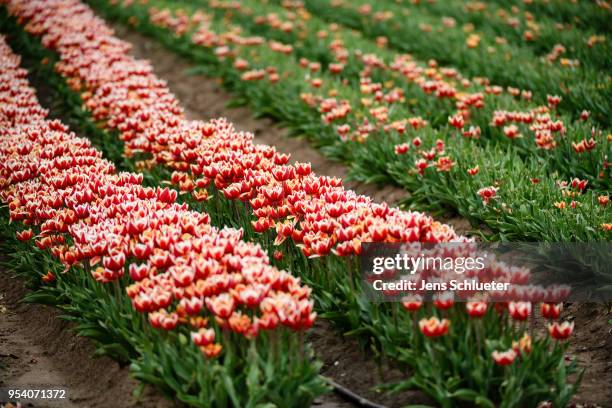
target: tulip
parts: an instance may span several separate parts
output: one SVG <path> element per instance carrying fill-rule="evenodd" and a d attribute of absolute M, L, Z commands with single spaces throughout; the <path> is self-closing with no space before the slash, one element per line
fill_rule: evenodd
<path fill-rule="evenodd" d="M 472 168 L 469 168 L 467 171 L 467 173 L 472 176 L 473 176 L 479 173 L 480 168 L 478 167 L 480 166 L 476 166 Z"/>
<path fill-rule="evenodd" d="M 150 268 L 146 264 L 142 264 L 138 265 L 138 264 L 133 263 L 131 264 L 130 264 L 128 269 L 130 278 L 135 281 L 139 281 L 149 276 L 150 272 Z"/>
<path fill-rule="evenodd" d="M 187 314 L 193 316 L 197 315 L 201 310 L 203 306 L 203 300 L 199 297 L 193 297 L 189 298 L 185 298 L 181 299 L 180 304 L 184 309 Z"/>
<path fill-rule="evenodd" d="M 433 161 L 438 152 L 434 149 L 432 148 L 431 150 L 427 151 L 421 151 L 421 154 L 424 159 L 428 161 Z"/>
<path fill-rule="evenodd" d="M 174 266 L 169 270 L 176 284 L 180 286 L 185 287 L 191 285 L 195 278 L 196 274 L 195 269 L 187 266 Z"/>
<path fill-rule="evenodd" d="M 482 198 L 484 206 L 485 205 L 487 205 L 492 198 L 496 197 L 498 189 L 498 188 L 491 186 L 483 188 L 482 188 L 476 192 Z"/>
<path fill-rule="evenodd" d="M 31 229 L 29 229 L 25 230 L 16 232 L 17 239 L 20 241 L 24 242 L 30 240 L 33 236 L 33 232 Z"/>
<path fill-rule="evenodd" d="M 154 305 L 152 300 L 150 296 L 145 293 L 140 293 L 132 298 L 132 303 L 135 309 L 140 312 L 145 312 L 153 310 Z"/>
<path fill-rule="evenodd" d="M 505 126 L 503 129 L 505 136 L 511 139 L 513 139 L 521 137 L 521 135 L 517 126 L 515 125 L 508 125 L 510 126 Z"/>
<path fill-rule="evenodd" d="M 418 310 L 422 307 L 423 302 L 420 296 L 416 296 L 402 301 L 402 305 L 406 310 L 410 312 L 414 312 Z"/>
<path fill-rule="evenodd" d="M 97 255 L 98 256 L 106 255 L 108 244 L 109 243 L 103 240 L 99 240 L 99 241 L 92 243 L 91 247 L 93 254 Z"/>
<path fill-rule="evenodd" d="M 445 292 L 441 294 L 437 293 L 434 297 L 433 303 L 436 308 L 440 310 L 446 310 L 451 308 L 454 304 L 454 297 L 452 292 Z"/>
<path fill-rule="evenodd" d="M 513 349 L 509 349 L 503 352 L 497 351 L 493 351 L 492 357 L 496 364 L 502 366 L 506 366 L 510 365 L 516 360 L 517 354 Z"/>
<path fill-rule="evenodd" d="M 527 319 L 531 313 L 531 302 L 509 302 L 508 308 L 510 315 L 514 320 L 523 321 Z"/>
<path fill-rule="evenodd" d="M 75 206 L 75 214 L 77 218 L 82 219 L 87 218 L 89 215 L 89 206 L 86 204 L 83 204 Z"/>
<path fill-rule="evenodd" d="M 424 174 L 426 168 L 429 167 L 429 163 L 424 159 L 420 159 L 415 162 L 415 166 L 419 174 L 422 175 Z"/>
<path fill-rule="evenodd" d="M 385 241 L 385 238 L 386 240 L 388 234 L 388 230 L 387 226 L 383 225 L 374 225 L 369 228 L 370 235 L 372 239 L 374 242 L 378 242 Z"/>
<path fill-rule="evenodd" d="M 455 114 L 457 115 L 449 116 L 448 121 L 450 125 L 458 129 L 462 129 L 463 128 L 465 124 L 465 120 L 463 116 L 464 115 L 459 114 Z"/>
<path fill-rule="evenodd" d="M 238 198 L 240 196 L 241 192 L 239 186 L 235 184 L 230 185 L 230 186 L 223 190 L 224 197 L 230 200 L 234 200 Z"/>
<path fill-rule="evenodd" d="M 548 104 L 551 108 L 555 108 L 561 101 L 561 97 L 554 95 L 547 95 L 547 100 Z"/>
<path fill-rule="evenodd" d="M 157 196 L 160 201 L 167 203 L 173 203 L 175 202 L 178 195 L 177 191 L 166 188 L 162 188 L 164 189 L 157 189 Z"/>
<path fill-rule="evenodd" d="M 152 265 L 159 269 L 165 268 L 166 267 L 170 265 L 172 261 L 171 257 L 169 253 L 164 251 L 160 251 L 151 255 L 149 259 L 151 260 Z"/>
<path fill-rule="evenodd" d="M 532 350 L 532 341 L 531 337 L 528 333 L 524 333 L 523 337 L 517 342 L 515 341 L 512 342 L 512 349 L 518 354 L 527 354 L 531 352 Z"/>
<path fill-rule="evenodd" d="M 590 116 L 590 112 L 586 110 L 583 110 L 580 115 L 580 119 L 583 121 L 587 121 L 588 120 Z"/>
<path fill-rule="evenodd" d="M 395 146 L 395 153 L 399 155 L 407 153 L 410 147 L 411 146 L 407 143 L 403 143 Z"/>
<path fill-rule="evenodd" d="M 359 255 L 361 252 L 361 243 L 358 239 L 354 239 L 350 241 L 342 242 L 336 246 L 335 250 L 333 251 L 336 255 L 340 256 Z"/>
<path fill-rule="evenodd" d="M 553 338 L 557 340 L 564 340 L 568 338 L 572 334 L 574 327 L 574 322 L 565 321 L 561 324 L 555 322 L 548 325 L 548 329 L 549 335 Z"/>
<path fill-rule="evenodd" d="M 281 251 L 277 250 L 275 252 L 274 250 L 273 256 L 276 261 L 280 261 L 282 260 L 284 255 L 283 254 Z"/>
<path fill-rule="evenodd" d="M 215 337 L 215 333 L 214 329 L 210 328 L 201 328 L 196 332 L 191 332 L 191 338 L 196 346 L 206 346 L 210 344 L 214 343 Z"/>
<path fill-rule="evenodd" d="M 229 318 L 233 311 L 235 306 L 234 300 L 227 294 L 222 294 L 214 298 L 206 298 L 206 304 L 209 310 L 214 314 L 219 317 L 223 319 Z"/>
<path fill-rule="evenodd" d="M 248 307 L 253 307 L 257 306 L 265 295 L 263 288 L 256 288 L 252 286 L 243 286 L 238 292 L 237 300 Z"/>
<path fill-rule="evenodd" d="M 479 318 L 485 315 L 487 310 L 487 302 L 477 301 L 466 302 L 466 308 L 469 316 Z"/>
<path fill-rule="evenodd" d="M 419 322 L 419 327 L 422 333 L 428 337 L 437 337 L 445 335 L 448 333 L 450 322 L 448 319 L 442 319 L 441 321 L 436 317 L 432 317 L 428 319 L 421 319 Z"/>
<path fill-rule="evenodd" d="M 161 322 L 163 318 L 164 314 L 164 313 L 160 311 L 158 312 L 153 312 L 148 315 L 148 319 L 151 324 L 154 328 L 161 328 Z"/>
<path fill-rule="evenodd" d="M 441 156 L 443 157 L 439 157 L 435 165 L 438 171 L 446 171 L 446 172 L 450 171 L 455 164 L 456 164 L 450 157 L 446 156 Z"/>
<path fill-rule="evenodd" d="M 164 330 L 168 330 L 166 331 L 173 330 L 178 325 L 179 315 L 175 313 L 170 313 L 166 318 L 162 319 L 161 324 L 161 328 Z"/>
<path fill-rule="evenodd" d="M 228 322 L 230 328 L 233 332 L 245 335 L 248 333 L 253 334 L 251 330 L 251 319 L 246 315 L 239 312 L 235 312 L 229 317 Z"/>
<path fill-rule="evenodd" d="M 480 138 L 481 132 L 481 130 L 479 126 L 470 126 L 469 129 L 465 130 L 462 131 L 462 135 L 467 138 L 471 138 L 476 139 Z"/>
<path fill-rule="evenodd" d="M 189 317 L 189 324 L 193 327 L 198 329 L 205 328 L 208 326 L 208 319 L 201 316 L 197 316 L 193 317 Z"/>
<path fill-rule="evenodd" d="M 550 302 L 555 303 L 559 303 L 563 301 L 568 297 L 571 292 L 571 288 L 567 285 L 555 285 L 547 288 L 547 294 L 543 297 Z M 559 305 L 560 307 L 563 305 Z"/>
<path fill-rule="evenodd" d="M 205 356 L 210 359 L 217 357 L 221 352 L 222 351 L 222 347 L 220 344 L 216 343 L 214 344 L 209 344 L 200 348 L 200 349 Z"/>
<path fill-rule="evenodd" d="M 49 283 L 55 280 L 56 279 L 54 274 L 50 271 L 49 271 L 44 275 L 42 277 L 42 281 L 46 283 Z"/>
<path fill-rule="evenodd" d="M 147 228 L 148 220 L 146 217 L 143 217 L 133 221 L 129 221 L 126 228 L 128 233 L 131 235 L 138 235 L 144 231 Z"/>
<path fill-rule="evenodd" d="M 274 222 L 268 218 L 260 218 L 255 221 L 252 221 L 252 225 L 255 232 L 262 233 L 271 228 L 274 226 Z"/>
<path fill-rule="evenodd" d="M 560 314 L 562 307 L 562 303 L 555 304 L 553 303 L 541 303 L 540 308 L 542 316 L 546 318 L 546 319 L 553 320 L 557 319 L 560 315 Z"/>
<path fill-rule="evenodd" d="M 331 73 L 334 74 L 338 74 L 343 71 L 344 67 L 344 64 L 338 63 L 331 63 L 328 68 Z"/>
<path fill-rule="evenodd" d="M 296 161 L 295 166 L 296 173 L 303 177 L 307 176 L 312 173 L 311 164 L 309 163 L 301 163 L 297 162 Z"/>
<path fill-rule="evenodd" d="M 573 188 L 581 191 L 585 189 L 588 182 L 588 180 L 581 180 L 577 178 L 574 178 L 571 182 L 572 189 Z"/>
<path fill-rule="evenodd" d="M 256 318 L 254 324 L 256 324 L 259 329 L 270 330 L 276 328 L 279 322 L 279 319 L 277 315 L 273 313 L 264 313 L 260 318 Z"/>
<path fill-rule="evenodd" d="M 121 269 L 124 265 L 126 261 L 125 253 L 119 252 L 114 255 L 106 256 L 103 259 L 103 264 L 105 268 L 113 271 L 117 271 Z"/>

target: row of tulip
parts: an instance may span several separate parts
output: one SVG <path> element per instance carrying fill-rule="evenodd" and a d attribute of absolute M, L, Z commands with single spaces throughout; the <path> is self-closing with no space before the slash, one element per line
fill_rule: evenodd
<path fill-rule="evenodd" d="M 70 87 L 81 94 L 86 109 L 91 112 L 93 119 L 118 132 L 124 144 L 125 155 L 137 161 L 142 169 L 161 165 L 173 171 L 170 181 L 199 201 L 205 201 L 208 194 L 207 187 L 213 186 L 228 199 L 250 203 L 257 220 L 253 225 L 261 232 L 276 227 L 271 221 L 293 222 L 282 235 L 302 244 L 302 251 L 306 256 L 329 254 L 333 248 L 345 256 L 360 248 L 351 249 L 351 245 L 340 245 L 354 240 L 367 242 L 374 236 L 376 241 L 388 240 L 442 242 L 461 238 L 447 225 L 441 224 L 422 213 L 400 211 L 384 203 L 378 204 L 343 187 L 340 179 L 313 175 L 309 163 L 289 164 L 290 156 L 276 151 L 274 147 L 254 144 L 252 134 L 235 131 L 232 125 L 222 119 L 206 122 L 185 120 L 181 107 L 162 81 L 155 76 L 149 63 L 135 60 L 127 54 L 128 45 L 112 36 L 102 21 L 96 19 L 102 33 L 114 47 L 108 46 L 98 37 L 89 40 L 92 44 L 73 41 L 59 41 L 72 35 L 86 36 L 92 24 L 75 25 L 83 13 L 76 14 L 69 6 L 84 6 L 76 0 L 57 1 L 62 7 L 60 12 L 50 7 L 40 11 L 37 2 L 28 2 L 28 8 L 20 1 L 8 1 L 9 12 L 23 20 L 27 32 L 41 36 L 43 45 L 58 52 L 60 60 L 55 66 L 56 71 L 65 78 Z M 337 233 L 337 228 L 351 228 L 351 232 Z M 330 242 L 331 235 L 348 236 Z M 110 65 L 103 58 L 113 62 L 120 58 L 121 64 Z M 343 216 L 339 226 L 332 221 Z M 321 219 L 310 219 L 316 212 Z"/>
<path fill-rule="evenodd" d="M 234 220 L 241 221 L 247 235 L 261 226 L 260 219 L 274 219 L 275 233 L 261 234 L 261 240 L 271 247 L 277 243 L 283 251 L 275 254 L 278 262 L 303 267 L 314 284 L 320 307 L 331 318 L 353 319 L 353 334 L 365 334 L 384 346 L 382 351 L 413 367 L 417 374 L 403 386 L 420 387 L 446 406 L 460 400 L 471 400 L 492 406 L 491 400 L 504 400 L 507 406 L 523 406 L 549 399 L 562 403 L 570 397 L 576 387 L 565 381 L 564 346 L 545 336 L 537 336 L 530 345 L 532 335 L 524 336 L 524 327 L 517 328 L 509 319 L 524 320 L 530 313 L 530 302 L 522 302 L 499 306 L 496 312 L 485 302 L 467 308 L 448 299 L 423 307 L 416 299 L 403 305 L 415 313 L 400 313 L 398 304 L 370 305 L 359 294 L 359 281 L 346 272 L 352 261 L 329 254 L 319 260 L 303 258 L 321 247 L 312 243 L 328 234 L 328 240 L 350 241 L 354 246 L 347 254 L 359 249 L 362 240 L 397 241 L 460 239 L 451 230 L 420 214 L 399 212 L 384 205 L 377 205 L 334 186 L 335 180 L 312 176 L 307 165 L 287 166 L 287 156 L 281 156 L 266 146 L 259 148 L 252 144 L 251 135 L 236 133 L 225 121 L 214 121 L 208 124 L 184 121 L 179 114 L 174 124 L 163 114 L 163 131 L 153 126 L 158 100 L 174 100 L 164 87 L 150 72 L 149 66 L 125 57 L 125 44 L 106 35 L 106 28 L 76 1 L 58 0 L 53 2 L 9 2 L 9 8 L 13 14 L 18 15 L 28 31 L 42 36 L 44 43 L 58 51 L 63 60 L 56 66 L 74 89 L 78 87 L 87 107 L 107 129 L 116 129 L 128 148 L 138 141 L 140 150 L 151 144 L 149 167 L 163 165 L 174 169 L 172 180 L 180 189 L 193 195 L 192 202 L 210 195 L 213 199 L 201 203 Z M 572 326 L 552 323 L 549 330 L 554 339 L 566 338 L 571 332 Z M 499 352 L 521 337 L 524 350 L 519 364 L 516 351 Z M 475 373 L 473 379 L 462 379 L 454 374 L 466 369 L 466 360 Z M 506 388 L 509 382 L 520 389 L 527 381 L 535 385 L 527 392 L 515 392 Z M 466 338 L 465 332 L 482 324 L 483 332 Z M 212 181 L 207 189 L 195 186 L 200 178 Z M 294 223 L 282 222 L 290 213 L 297 217 Z M 280 163 L 266 162 L 269 157 L 285 157 Z M 553 371 L 560 370 L 561 382 L 553 381 Z M 433 335 L 447 340 L 430 342 L 424 339 Z M 242 186 L 234 198 L 231 186 Z M 423 316 L 417 330 L 411 322 Z M 253 169 L 227 165 L 240 162 Z M 249 201 L 251 208 L 237 203 L 241 199 Z M 154 91 L 158 98 L 146 98 L 147 93 Z M 515 363 L 516 369 L 507 370 L 502 367 Z M 111 68 L 112 73 L 100 69 L 98 65 Z M 291 189 L 299 183 L 302 193 Z M 336 253 L 343 247 L 334 241 Z M 263 218 L 258 211 L 263 208 L 267 214 Z M 475 306 L 481 319 L 471 312 Z M 449 373 L 456 379 L 448 383 Z M 86 28 L 87 35 L 77 34 Z M 70 18 L 78 10 L 76 20 Z M 252 214 L 257 219 L 251 224 Z"/>
<path fill-rule="evenodd" d="M 285 52 L 261 55 L 262 60 L 273 62 L 284 55 L 293 56 L 305 70 L 304 89 L 316 84 L 318 88 L 311 91 L 317 101 L 327 108 L 320 112 L 328 124 L 338 127 L 349 125 L 350 131 L 338 135 L 343 138 L 363 140 L 371 133 L 363 131 L 364 126 L 354 115 L 368 119 L 375 130 L 402 133 L 420 117 L 427 119 L 435 129 L 446 133 L 459 127 L 463 135 L 475 138 L 477 143 L 486 143 L 493 139 L 496 143 L 514 145 L 521 154 L 539 155 L 548 161 L 562 176 L 586 178 L 598 184 L 599 172 L 594 169 L 582 173 L 574 151 L 556 134 L 590 134 L 592 128 L 587 111 L 583 111 L 579 120 L 574 124 L 570 117 L 558 115 L 557 109 L 561 99 L 549 94 L 546 106 L 531 102 L 532 94 L 530 90 L 510 87 L 506 90 L 501 87 L 465 78 L 455 70 L 419 62 L 369 41 L 353 31 L 339 29 L 336 23 L 329 24 L 315 16 L 311 16 L 301 4 L 283 7 L 244 0 L 239 4 L 200 0 L 201 7 L 215 13 L 220 18 L 233 21 L 253 34 L 284 43 Z M 162 10 L 151 18 L 169 28 L 178 34 L 184 34 L 198 24 L 188 17 L 200 11 L 190 8 L 168 14 L 168 10 Z M 235 63 L 244 71 L 257 69 L 252 65 L 253 54 Z M 343 84 L 332 77 L 347 81 L 360 92 L 346 93 L 338 90 Z M 413 96 L 408 111 L 405 104 L 407 96 Z M 553 116 L 548 124 L 544 119 L 547 114 Z M 333 75 L 321 76 L 321 71 L 327 71 Z M 152 2 L 156 7 L 165 2 Z"/>
<path fill-rule="evenodd" d="M 573 18 L 567 21 L 560 15 L 551 16 L 541 12 L 531 4 L 511 4 L 504 2 L 500 4 L 476 2 L 470 4 L 457 0 L 451 0 L 443 2 L 425 2 L 415 3 L 410 0 L 400 1 L 396 4 L 402 4 L 409 16 L 416 9 L 438 19 L 431 25 L 421 25 L 420 29 L 432 34 L 443 27 L 449 29 L 462 28 L 463 33 L 454 32 L 466 40 L 471 36 L 495 38 L 496 43 L 509 43 L 530 48 L 540 58 L 544 57 L 552 63 L 568 67 L 585 65 L 605 69 L 609 59 L 604 56 L 610 52 L 605 39 L 606 24 L 601 24 L 611 12 L 602 1 L 600 4 L 583 2 L 562 2 L 572 8 Z M 390 14 L 378 16 L 382 19 Z M 562 49 L 563 53 L 556 55 Z"/>
<path fill-rule="evenodd" d="M 605 32 L 608 26 L 608 13 L 610 9 L 609 1 L 582 2 L 564 1 L 554 1 L 556 2 L 544 1 L 504 0 L 494 0 L 492 1 L 503 6 L 510 6 L 525 10 L 537 16 L 546 16 L 556 21 L 566 24 L 574 24 L 580 28 L 591 27 L 595 28 L 598 32 Z"/>
<path fill-rule="evenodd" d="M 575 112 L 585 108 L 593 113 L 598 120 L 605 124 L 609 124 L 609 92 L 604 84 L 608 81 L 605 70 L 597 70 L 585 65 L 567 64 L 567 66 L 540 61 L 531 49 L 496 40 L 494 34 L 484 32 L 482 36 L 468 32 L 466 40 L 461 30 L 445 27 L 429 34 L 420 26 L 422 21 L 437 21 L 418 9 L 411 11 L 409 19 L 403 14 L 406 10 L 403 6 L 386 2 L 371 4 L 363 0 L 347 2 L 327 0 L 308 0 L 303 3 L 309 11 L 330 21 L 337 22 L 358 30 L 373 38 L 385 38 L 389 45 L 403 51 L 413 53 L 417 58 L 426 59 L 433 58 L 442 64 L 455 66 L 466 75 L 488 77 L 492 82 L 505 86 L 513 86 L 532 90 L 537 95 L 543 96 L 550 92 L 563 96 L 564 100 L 560 107 Z M 581 46 L 588 47 L 586 40 Z"/>
<path fill-rule="evenodd" d="M 360 105 L 362 94 L 342 85 L 342 81 L 320 72 L 313 80 L 310 65 L 302 66 L 282 52 L 273 50 L 274 40 L 269 44 L 259 37 L 250 37 L 221 29 L 227 25 L 185 5 L 193 14 L 193 22 L 186 11 L 172 13 L 169 9 L 148 8 L 162 1 L 123 7 L 94 1 L 108 13 L 121 16 L 184 52 L 209 65 L 235 89 L 251 100 L 260 113 L 272 113 L 293 127 L 296 133 L 307 133 L 325 152 L 351 163 L 353 176 L 363 180 L 396 182 L 412 192 L 411 201 L 416 204 L 435 205 L 437 209 L 448 205 L 475 223 L 486 223 L 503 238 L 562 241 L 575 237 L 585 241 L 604 239 L 609 232 L 610 207 L 606 206 L 607 188 L 588 189 L 581 194 L 568 190 L 568 179 L 589 179 L 589 187 L 608 186 L 609 170 L 606 159 L 610 147 L 605 135 L 598 131 L 593 134 L 593 143 L 583 139 L 586 126 L 554 139 L 560 148 L 542 151 L 542 158 L 524 157 L 520 152 L 535 144 L 527 142 L 519 148 L 504 143 L 508 136 L 500 136 L 502 142 L 479 145 L 470 137 L 457 138 L 458 130 L 451 126 L 440 132 L 429 127 L 421 128 L 422 119 L 414 118 L 400 121 L 364 122 L 370 111 L 386 109 L 385 102 L 373 109 Z M 355 140 L 341 141 L 343 134 L 346 138 L 351 130 L 357 140 L 364 133 L 371 135 L 362 142 Z M 180 37 L 169 36 L 167 29 L 180 34 L 184 25 L 192 30 Z M 481 200 L 478 191 L 486 191 L 495 197 L 491 200 Z M 334 117 L 327 124 L 321 116 L 341 115 L 338 126 Z M 508 131 L 518 133 L 518 127 L 505 123 Z M 332 90 L 339 93 L 338 98 L 325 98 Z M 559 167 L 568 169 L 569 174 L 557 174 Z M 323 77 L 323 81 L 315 87 L 309 83 Z M 399 103 L 390 112 L 403 111 Z M 501 180 L 514 180 L 518 182 L 503 185 Z M 549 117 L 549 124 L 562 123 Z M 357 102 L 346 107 L 345 100 Z M 268 86 L 280 81 L 284 86 Z M 517 120 L 517 114 L 510 114 L 512 120 Z M 351 126 L 342 120 L 350 120 Z"/>
<path fill-rule="evenodd" d="M 59 121 L 47 119 L 48 112 L 41 107 L 26 78 L 27 72 L 19 67 L 20 60 L 0 37 L 0 198 L 7 206 L 11 224 L 4 224 L 4 229 L 15 233 L 20 251 L 30 252 L 36 247 L 48 259 L 51 270 L 31 269 L 29 273 L 45 283 L 62 288 L 59 293 L 73 303 L 70 308 L 95 314 L 96 319 L 80 321 L 97 329 L 113 330 L 125 347 L 135 350 L 136 376 L 169 388 L 182 400 L 196 406 L 252 406 L 265 402 L 283 406 L 310 406 L 315 396 L 325 391 L 323 380 L 318 376 L 318 366 L 305 351 L 302 332 L 312 325 L 316 316 L 308 287 L 301 284 L 299 279 L 270 265 L 268 257 L 260 246 L 243 241 L 241 231 L 229 228 L 219 230 L 209 224 L 210 217 L 206 213 L 190 211 L 187 205 L 176 203 L 177 192 L 171 189 L 143 187 L 141 174 L 116 172 L 113 164 L 103 158 L 87 139 L 78 138 Z M 87 297 L 93 292 L 101 298 Z M 246 387 L 249 393 L 238 393 Z"/>
<path fill-rule="evenodd" d="M 313 78 L 321 71 L 327 71 L 339 78 L 346 79 L 355 87 L 360 87 L 361 97 L 370 99 L 369 103 L 375 105 L 383 99 L 391 109 L 390 115 L 397 115 L 394 108 L 408 96 L 413 96 L 410 105 L 412 115 L 425 116 L 436 128 L 447 124 L 447 118 L 466 110 L 472 111 L 462 115 L 468 124 L 480 127 L 484 136 L 489 136 L 496 111 L 520 111 L 524 114 L 542 107 L 531 102 L 532 94 L 531 90 L 509 87 L 507 91 L 501 87 L 486 83 L 483 78 L 473 80 L 463 77 L 457 70 L 417 61 L 404 54 L 399 54 L 385 47 L 383 42 L 376 43 L 363 37 L 360 33 L 344 29 L 310 14 L 299 2 L 291 7 L 245 1 L 239 4 L 200 0 L 201 7 L 238 24 L 250 32 L 291 46 L 287 53 L 295 56 L 303 64 L 307 64 Z M 193 23 L 189 19 L 192 9 L 186 9 L 184 15 L 167 16 L 164 22 L 178 34 L 185 33 Z M 165 16 L 161 13 L 158 17 L 161 23 Z M 563 118 L 564 123 L 570 123 L 569 118 Z M 395 99 L 391 94 L 399 94 Z M 443 102 L 452 101 L 455 105 Z M 157 7 L 161 3 L 153 2 Z"/>

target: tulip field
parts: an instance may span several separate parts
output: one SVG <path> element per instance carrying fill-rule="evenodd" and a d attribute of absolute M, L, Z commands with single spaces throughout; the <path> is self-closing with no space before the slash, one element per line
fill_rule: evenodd
<path fill-rule="evenodd" d="M 565 289 L 523 291 L 518 301 L 410 297 L 398 302 L 371 302 L 361 282 L 362 243 L 472 244 L 478 242 L 606 243 L 612 239 L 611 171 L 612 135 L 610 22 L 612 5 L 609 1 L 523 0 L 496 1 L 337 0 L 0 0 L 0 170 L 1 234 L 0 279 L 17 279 L 29 288 L 25 301 L 57 307 L 76 335 L 89 338 L 99 354 L 129 367 L 130 376 L 175 406 L 212 407 L 519 407 L 612 406 L 609 388 L 612 322 L 610 304 L 567 304 Z M 192 74 L 217 80 L 233 98 L 232 106 L 246 107 L 254 116 L 271 118 L 315 152 L 347 168 L 347 180 L 292 159 L 291 152 L 257 142 L 254 133 L 242 131 L 224 117 L 189 118 L 184 105 L 154 68 L 159 61 L 134 58 L 131 44 L 116 33 L 118 25 L 153 40 L 192 64 Z M 324 324 L 326 337 L 352 340 L 356 354 L 396 373 L 368 386 L 368 400 L 329 374 L 314 340 Z M 343 186 L 348 180 L 405 191 L 398 203 L 380 202 Z M 526 285 L 526 272 L 496 260 L 488 271 L 503 281 Z M 605 370 L 595 372 L 595 360 L 577 357 L 577 350 L 590 350 L 591 340 Z M 611 269 L 597 275 L 605 289 L 612 285 Z M 4 375 L 0 335 L 0 389 L 12 381 Z M 468 230 L 456 232 L 449 219 L 465 219 Z M 414 401 L 405 396 L 408 390 L 418 393 Z M 575 316 L 591 316 L 585 325 Z"/>

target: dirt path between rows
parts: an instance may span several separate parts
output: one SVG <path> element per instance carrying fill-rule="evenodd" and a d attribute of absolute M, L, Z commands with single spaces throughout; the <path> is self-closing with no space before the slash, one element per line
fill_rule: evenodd
<path fill-rule="evenodd" d="M 11 277 L 10 272 L 0 271 L 0 387 L 19 387 L 30 388 L 37 385 L 61 387 L 66 390 L 68 399 L 61 402 L 45 402 L 28 404 L 24 407 L 47 408 L 75 408 L 79 407 L 100 408 L 112 407 L 117 408 L 169 408 L 177 406 L 150 387 L 146 387 L 139 401 L 131 395 L 140 383 L 129 376 L 129 367 L 120 367 L 118 363 L 107 357 L 93 358 L 94 346 L 90 340 L 75 335 L 71 328 L 71 324 L 61 319 L 59 310 L 48 306 L 20 303 L 27 291 L 21 279 Z"/>

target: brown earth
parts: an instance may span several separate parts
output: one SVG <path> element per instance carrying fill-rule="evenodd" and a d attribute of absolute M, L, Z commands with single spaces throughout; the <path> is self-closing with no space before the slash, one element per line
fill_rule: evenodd
<path fill-rule="evenodd" d="M 340 385 L 373 402 L 389 407 L 402 407 L 408 405 L 426 404 L 435 407 L 435 402 L 419 391 L 407 391 L 394 395 L 390 395 L 373 390 L 374 386 L 384 383 L 388 384 L 400 381 L 407 377 L 407 373 L 402 371 L 391 363 L 384 360 L 379 362 L 363 351 L 355 340 L 343 338 L 333 329 L 327 321 L 319 318 L 314 328 L 310 330 L 308 338 L 312 345 L 318 357 L 324 364 L 321 374 L 330 378 Z"/>
<path fill-rule="evenodd" d="M 11 278 L 10 273 L 6 271 L 0 271 L 0 387 L 30 388 L 37 385 L 44 385 L 50 388 L 59 387 L 66 389 L 68 400 L 61 402 L 46 402 L 27 404 L 23 407 L 50 408 L 60 407 L 65 408 L 87 407 L 94 408 L 133 408 L 137 407 L 156 408 L 168 408 L 177 406 L 150 387 L 146 386 L 139 400 L 133 397 L 132 392 L 139 386 L 139 382 L 129 376 L 129 367 L 123 367 L 108 357 L 93 358 L 94 346 L 90 340 L 75 335 L 71 328 L 71 324 L 61 319 L 59 310 L 47 306 L 21 303 L 24 296 L 27 292 L 21 279 Z"/>
<path fill-rule="evenodd" d="M 573 400 L 585 404 L 600 405 L 604 407 L 612 407 L 612 315 L 610 305 L 596 304 L 580 304 L 576 303 L 568 306 L 563 314 L 564 318 L 575 322 L 575 331 L 570 339 L 569 357 L 576 358 L 580 367 L 584 367 L 585 371 L 578 394 Z"/>

